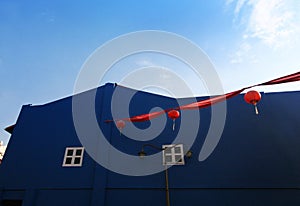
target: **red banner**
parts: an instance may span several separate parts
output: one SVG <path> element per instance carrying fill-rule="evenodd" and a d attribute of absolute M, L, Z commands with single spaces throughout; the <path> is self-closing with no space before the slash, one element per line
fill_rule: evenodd
<path fill-rule="evenodd" d="M 161 115 L 165 113 L 165 112 L 163 109 L 162 111 L 149 113 L 147 114 L 138 115 L 133 117 L 121 119 L 125 121 L 138 122 L 148 121 Z"/>
<path fill-rule="evenodd" d="M 226 100 L 235 96 L 239 94 L 246 89 L 248 89 L 257 86 L 271 85 L 285 83 L 291 82 L 300 81 L 300 72 L 299 72 L 292 74 L 275 79 L 267 82 L 251 86 L 246 87 L 242 89 L 228 93 L 226 94 L 213 97 L 203 100 L 189 104 L 180 106 L 176 108 L 172 108 L 156 112 L 145 114 L 134 116 L 135 117 L 124 118 L 121 120 L 135 122 L 139 122 L 148 121 L 161 115 L 169 111 L 174 109 L 177 110 L 186 110 L 199 109 L 207 107 L 212 105 Z M 106 120 L 106 122 L 110 122 L 114 120 Z"/>

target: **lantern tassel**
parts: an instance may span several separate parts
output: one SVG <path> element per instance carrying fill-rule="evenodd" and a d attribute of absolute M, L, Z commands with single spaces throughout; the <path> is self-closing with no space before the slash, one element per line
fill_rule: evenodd
<path fill-rule="evenodd" d="M 175 119 L 173 119 L 173 132 L 175 129 Z"/>
<path fill-rule="evenodd" d="M 257 116 L 259 113 L 258 109 L 256 104 L 254 104 L 255 112 Z"/>
<path fill-rule="evenodd" d="M 121 137 L 122 133 L 122 129 L 119 129 L 120 135 Z"/>

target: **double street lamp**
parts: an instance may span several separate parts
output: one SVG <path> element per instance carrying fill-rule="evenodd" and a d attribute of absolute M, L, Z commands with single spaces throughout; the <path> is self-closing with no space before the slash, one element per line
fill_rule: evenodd
<path fill-rule="evenodd" d="M 179 145 L 177 144 L 167 147 L 163 147 L 161 148 L 152 144 L 144 144 L 141 149 L 138 153 L 138 156 L 141 158 L 143 158 L 148 155 L 147 154 L 144 150 L 145 147 L 151 147 L 159 151 L 163 151 L 169 149 L 175 148 L 175 147 Z M 166 200 L 166 205 L 169 206 L 170 206 L 169 186 L 168 170 L 168 166 L 165 161 L 164 163 L 165 167 L 165 182 Z M 190 158 L 191 158 L 192 154 L 192 151 L 188 150 L 185 155 L 185 157 Z M 164 160 L 166 159 L 165 157 Z"/>

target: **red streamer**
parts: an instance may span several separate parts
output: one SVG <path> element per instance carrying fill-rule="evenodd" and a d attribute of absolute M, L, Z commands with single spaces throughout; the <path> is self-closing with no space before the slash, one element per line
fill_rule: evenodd
<path fill-rule="evenodd" d="M 156 112 L 145 114 L 135 116 L 130 118 L 125 118 L 121 120 L 125 120 L 123 121 L 139 122 L 148 121 L 161 115 L 165 113 L 165 112 L 163 109 L 162 111 Z"/>
<path fill-rule="evenodd" d="M 135 122 L 139 122 L 148 121 L 161 115 L 173 109 L 180 110 L 186 110 L 199 109 L 207 107 L 217 103 L 221 102 L 238 95 L 239 94 L 246 89 L 248 89 L 257 86 L 271 85 L 285 83 L 291 82 L 300 81 L 300 72 L 299 72 L 285 76 L 269 81 L 259 84 L 251 86 L 246 87 L 242 89 L 235 91 L 222 95 L 217 96 L 207 99 L 196 102 L 189 104 L 180 106 L 176 108 L 174 108 L 163 110 L 158 112 L 154 112 L 146 114 L 138 115 L 133 117 L 125 118 L 124 118 L 120 120 Z M 114 120 L 106 120 L 106 122 L 110 122 Z"/>
<path fill-rule="evenodd" d="M 279 84 L 284 83 L 292 82 L 296 81 L 300 81 L 300 72 L 298 72 L 293 74 L 292 74 L 282 77 L 266 82 L 258 85 L 258 86 L 267 85 Z"/>
<path fill-rule="evenodd" d="M 236 91 L 222 95 L 221 95 L 204 100 L 189 104 L 185 105 L 179 107 L 180 110 L 184 110 L 199 109 L 207 107 L 220 102 L 225 101 L 225 100 L 233 97 L 241 93 L 244 89 L 243 89 Z"/>

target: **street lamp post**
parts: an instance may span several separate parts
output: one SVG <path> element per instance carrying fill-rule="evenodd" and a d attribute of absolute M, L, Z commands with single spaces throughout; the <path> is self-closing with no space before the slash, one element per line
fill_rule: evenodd
<path fill-rule="evenodd" d="M 166 206 L 170 206 L 170 202 L 169 189 L 169 181 L 168 172 L 168 168 L 166 163 L 164 163 L 165 165 L 165 183 L 166 199 Z M 144 150 L 144 147 L 149 146 L 147 147 L 151 147 L 159 151 L 161 151 L 172 148 L 177 146 L 177 144 L 174 145 L 170 147 L 167 147 L 161 148 L 151 144 L 144 144 L 140 152 L 138 152 L 139 157 L 143 158 L 143 157 L 147 156 L 147 154 Z M 186 154 L 185 156 L 189 158 L 192 156 L 192 151 L 189 150 Z"/>
<path fill-rule="evenodd" d="M 169 186 L 168 173 L 168 169 L 166 164 L 165 166 L 165 182 L 166 188 L 165 186 L 166 194 L 166 205 L 169 206 L 170 206 L 170 202 L 169 191 Z"/>

